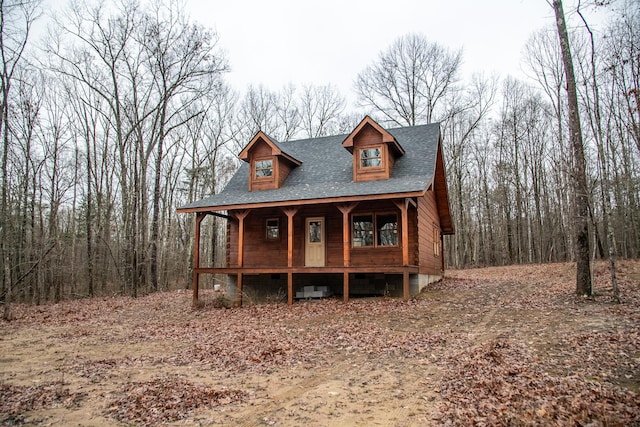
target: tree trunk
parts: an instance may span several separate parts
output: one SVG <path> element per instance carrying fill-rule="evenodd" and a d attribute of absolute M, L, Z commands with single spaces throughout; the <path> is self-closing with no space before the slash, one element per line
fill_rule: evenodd
<path fill-rule="evenodd" d="M 3 263 L 4 296 L 4 303 L 3 318 L 6 322 L 12 320 L 11 311 L 11 306 L 12 288 L 10 271 L 9 267 L 10 261 L 6 256 Z"/>
<path fill-rule="evenodd" d="M 561 0 L 554 0 L 553 5 L 567 83 L 570 139 L 574 158 L 574 187 L 576 254 L 575 252 L 577 266 L 576 277 L 576 293 L 580 296 L 592 296 L 592 285 L 590 265 L 589 218 L 589 203 L 587 187 L 585 157 L 578 106 L 576 83 L 565 19 Z"/>
<path fill-rule="evenodd" d="M 151 289 L 154 293 L 159 290 L 158 255 L 158 241 L 160 237 L 160 226 L 159 222 L 160 212 L 161 186 L 162 162 L 164 154 L 165 126 L 167 103 L 165 100 L 162 105 L 159 123 L 156 160 L 155 163 L 155 170 L 153 194 L 153 198 L 152 202 L 153 206 L 151 225 L 150 260 Z"/>
<path fill-rule="evenodd" d="M 607 241 L 612 288 L 614 301 L 620 304 L 620 296 L 617 282 L 616 261 L 616 245 L 614 236 L 611 197 L 609 168 L 608 159 L 605 153 L 604 133 L 602 126 L 602 119 L 600 111 L 600 98 L 597 79 L 597 74 L 595 54 L 595 46 L 593 34 L 586 20 L 580 11 L 580 3 L 578 3 L 578 13 L 584 24 L 590 36 L 591 52 L 591 59 L 590 63 L 591 67 L 592 87 L 594 99 L 593 111 L 595 124 L 595 133 L 598 149 L 598 155 L 601 167 L 601 199 L 602 203 L 604 231 Z"/>
<path fill-rule="evenodd" d="M 88 133 L 89 126 L 87 122 L 87 134 L 85 135 L 86 151 L 86 180 L 86 222 L 85 226 L 86 236 L 87 275 L 87 291 L 89 296 L 93 297 L 95 292 L 94 275 L 93 233 L 92 224 L 94 219 L 93 212 L 93 197 L 91 181 L 92 179 L 92 168 L 91 139 Z M 100 218 L 97 214 L 95 218 Z"/>
<path fill-rule="evenodd" d="M 9 200 L 8 191 L 9 187 L 8 170 L 8 154 L 10 145 L 8 125 L 9 91 L 9 83 L 6 79 L 6 67 L 5 65 L 2 80 L 2 102 L 0 106 L 0 132 L 2 136 L 3 144 L 1 170 L 2 180 L 1 185 L 2 189 L 2 193 L 0 205 L 0 256 L 2 260 L 2 274 L 3 282 L 4 302 L 3 319 L 8 321 L 11 320 L 11 305 L 13 293 L 12 287 L 10 250 L 11 244 L 9 240 L 10 235 L 9 230 L 10 223 Z"/>

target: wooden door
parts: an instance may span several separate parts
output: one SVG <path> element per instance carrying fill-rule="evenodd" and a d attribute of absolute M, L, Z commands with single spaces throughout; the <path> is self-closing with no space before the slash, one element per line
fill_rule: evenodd
<path fill-rule="evenodd" d="M 306 218 L 305 235 L 305 266 L 312 266 L 316 267 L 321 266 L 325 266 L 325 226 L 323 217 Z"/>

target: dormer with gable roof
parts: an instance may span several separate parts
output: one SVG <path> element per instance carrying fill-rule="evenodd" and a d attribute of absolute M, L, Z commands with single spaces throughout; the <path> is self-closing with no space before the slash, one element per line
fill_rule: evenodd
<path fill-rule="evenodd" d="M 276 189 L 282 186 L 292 169 L 302 164 L 302 162 L 289 155 L 281 149 L 275 140 L 271 139 L 263 131 L 258 131 L 256 134 L 239 155 L 240 159 L 250 164 L 248 182 L 248 187 L 249 191 L 255 191 Z"/>
<path fill-rule="evenodd" d="M 360 123 L 347 137 L 341 145 L 353 155 L 353 178 L 354 182 L 359 182 L 388 179 L 391 177 L 392 170 L 396 160 L 406 152 L 393 136 L 367 115 Z"/>

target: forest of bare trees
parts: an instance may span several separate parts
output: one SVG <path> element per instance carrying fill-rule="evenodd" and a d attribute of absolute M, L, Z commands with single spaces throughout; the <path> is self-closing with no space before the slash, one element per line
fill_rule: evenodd
<path fill-rule="evenodd" d="M 442 123 L 450 202 L 457 233 L 444 241 L 447 265 L 461 267 L 575 260 L 573 179 L 574 159 L 570 140 L 565 71 L 556 29 L 553 25 L 533 33 L 523 51 L 523 66 L 529 78 L 475 75 L 464 81 L 460 70 L 464 55 L 422 35 L 408 33 L 386 48 L 353 78 L 358 105 L 348 106 L 347 97 L 331 84 L 283 87 L 279 92 L 255 84 L 239 91 L 227 85 L 228 62 L 218 44 L 218 34 L 194 23 L 177 1 L 74 2 L 48 21 L 46 36 L 35 37 L 33 27 L 44 14 L 39 0 L 0 0 L 1 97 L 0 101 L 1 169 L 0 232 L 1 298 L 7 311 L 12 300 L 34 303 L 95 295 L 138 294 L 188 285 L 194 217 L 176 214 L 176 207 L 219 191 L 239 164 L 235 156 L 259 129 L 280 141 L 350 132 L 366 113 L 389 128 L 437 121 Z M 596 31 L 576 10 L 564 10 L 574 23 L 570 36 L 586 162 L 588 223 L 592 258 L 640 257 L 640 8 L 633 2 L 607 2 L 608 18 Z M 224 227 L 214 218 L 207 218 L 202 255 L 217 264 L 224 259 Z"/>

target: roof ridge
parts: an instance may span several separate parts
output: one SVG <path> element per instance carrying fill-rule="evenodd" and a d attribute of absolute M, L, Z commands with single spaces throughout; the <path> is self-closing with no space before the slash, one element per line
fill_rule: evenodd
<path fill-rule="evenodd" d="M 343 133 L 331 135 L 326 135 L 315 137 L 310 137 L 298 139 L 294 139 L 283 141 L 276 141 L 280 144 L 288 144 L 297 142 L 317 140 L 327 139 L 332 138 L 346 137 L 351 134 L 349 133 Z M 409 129 L 422 127 L 433 126 L 440 126 L 442 122 L 434 122 L 428 123 L 415 125 L 411 126 L 399 126 L 392 128 L 384 128 L 386 131 L 391 132 L 403 129 Z"/>

